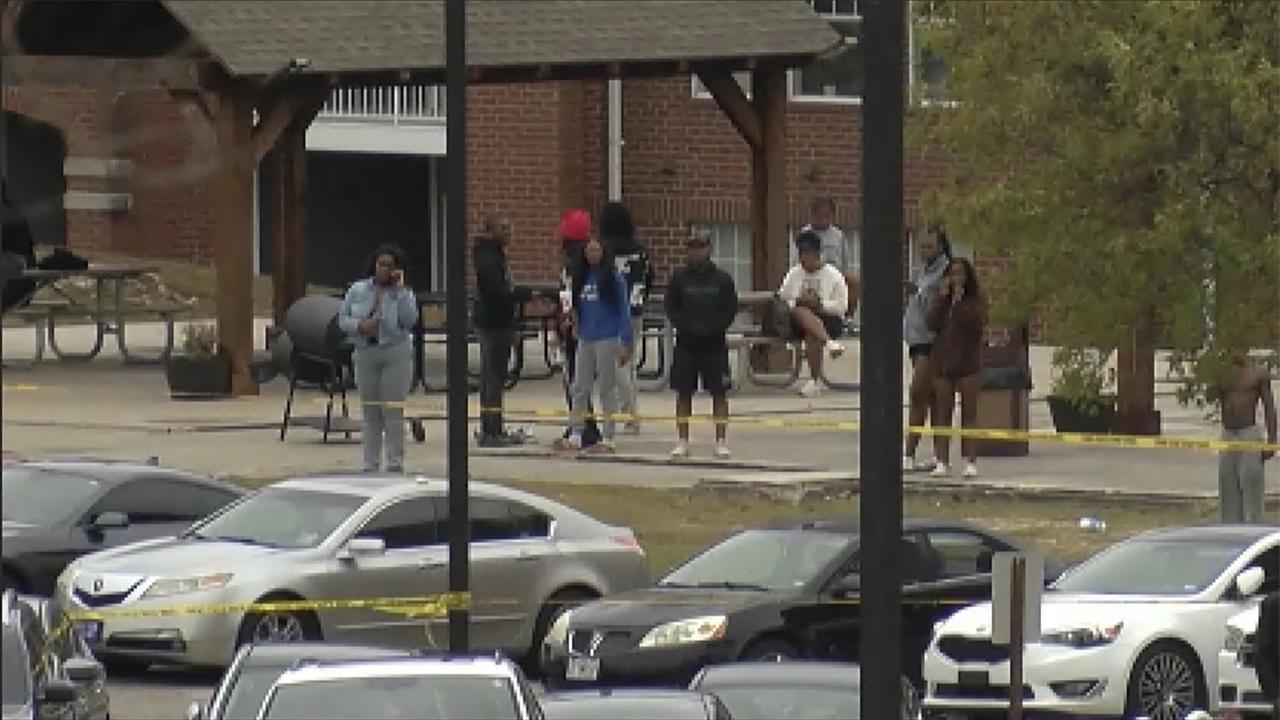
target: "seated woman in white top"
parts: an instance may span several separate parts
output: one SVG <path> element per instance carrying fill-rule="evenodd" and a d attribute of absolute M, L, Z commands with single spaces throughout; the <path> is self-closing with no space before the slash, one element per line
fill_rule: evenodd
<path fill-rule="evenodd" d="M 792 338 L 805 340 L 805 352 L 811 376 L 799 389 L 800 394 L 810 398 L 821 392 L 820 380 L 824 349 L 834 358 L 839 357 L 845 350 L 844 346 L 835 340 L 843 329 L 843 317 L 847 314 L 849 298 L 845 277 L 838 269 L 822 260 L 821 238 L 813 231 L 804 231 L 795 240 L 799 261 L 787 274 L 779 291 L 779 297 L 787 303 L 791 310 Z"/>

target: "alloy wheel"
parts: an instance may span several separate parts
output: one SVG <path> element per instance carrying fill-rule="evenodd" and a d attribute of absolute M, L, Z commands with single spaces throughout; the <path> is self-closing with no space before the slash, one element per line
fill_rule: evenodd
<path fill-rule="evenodd" d="M 298 642 L 306 638 L 301 620 L 294 613 L 280 612 L 263 614 L 259 616 L 253 627 L 252 640 L 256 643 L 275 643 Z"/>
<path fill-rule="evenodd" d="M 1161 652 L 1151 657 L 1142 668 L 1138 685 L 1138 700 L 1146 716 L 1153 720 L 1180 720 L 1196 706 L 1196 680 L 1194 671 L 1183 657 L 1173 652 Z"/>

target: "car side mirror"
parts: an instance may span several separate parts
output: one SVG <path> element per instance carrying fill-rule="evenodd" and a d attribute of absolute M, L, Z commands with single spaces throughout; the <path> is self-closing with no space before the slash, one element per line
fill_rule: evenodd
<path fill-rule="evenodd" d="M 129 527 L 129 518 L 125 513 L 114 511 L 109 511 L 98 514 L 92 521 L 91 526 L 96 529 L 121 528 Z"/>
<path fill-rule="evenodd" d="M 84 658 L 70 658 L 63 663 L 63 670 L 68 679 L 77 683 L 92 682 L 105 678 L 105 672 L 102 665 L 98 661 Z"/>
<path fill-rule="evenodd" d="M 831 589 L 832 595 L 838 597 L 845 597 L 859 594 L 861 585 L 860 580 L 860 574 L 856 573 L 852 573 L 841 578 L 834 583 Z"/>
<path fill-rule="evenodd" d="M 204 716 L 204 708 L 201 703 L 192 701 L 187 708 L 184 716 L 185 720 L 203 720 Z"/>
<path fill-rule="evenodd" d="M 1235 582 L 1235 586 L 1241 598 L 1249 597 L 1257 593 L 1262 586 L 1265 580 L 1265 570 L 1260 567 L 1252 567 L 1245 570 L 1238 575 Z"/>
<path fill-rule="evenodd" d="M 104 668 L 99 661 L 83 658 L 70 658 L 63 663 L 63 670 L 68 679 L 77 683 L 92 682 L 105 678 Z"/>
<path fill-rule="evenodd" d="M 386 550 L 385 542 L 382 538 L 364 537 L 356 537 L 348 541 L 338 554 L 338 559 L 350 561 L 360 557 L 371 557 L 383 555 Z"/>
<path fill-rule="evenodd" d="M 75 686 L 68 682 L 60 680 L 52 680 L 45 684 L 41 692 L 41 701 L 46 704 L 63 704 L 74 703 L 77 698 L 77 691 Z"/>

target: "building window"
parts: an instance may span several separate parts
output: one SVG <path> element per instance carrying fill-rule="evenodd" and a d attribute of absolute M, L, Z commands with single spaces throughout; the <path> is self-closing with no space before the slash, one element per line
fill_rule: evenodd
<path fill-rule="evenodd" d="M 752 92 L 751 73 L 743 71 L 732 74 L 744 94 L 749 100 L 752 96 Z M 697 99 L 712 99 L 711 93 L 696 74 L 691 75 L 693 97 Z"/>
<path fill-rule="evenodd" d="M 791 78 L 791 91 L 793 98 L 805 100 L 829 100 L 849 102 L 860 102 L 865 86 L 865 69 L 862 51 L 858 43 L 862 19 L 859 0 L 807 0 L 818 14 L 826 19 L 845 41 L 843 47 L 831 57 L 823 58 L 793 72 Z"/>
<path fill-rule="evenodd" d="M 909 94 L 913 101 L 925 106 L 934 105 L 949 106 L 955 102 L 947 87 L 949 68 L 946 58 L 931 45 L 930 30 L 955 21 L 954 8 L 947 3 L 936 0 L 911 0 L 911 22 L 908 27 L 908 34 L 911 85 Z"/>
<path fill-rule="evenodd" d="M 752 236 L 749 224 L 735 223 L 703 223 L 695 225 L 695 231 L 708 231 L 712 239 L 712 258 L 715 264 L 730 275 L 739 291 L 752 289 Z"/>

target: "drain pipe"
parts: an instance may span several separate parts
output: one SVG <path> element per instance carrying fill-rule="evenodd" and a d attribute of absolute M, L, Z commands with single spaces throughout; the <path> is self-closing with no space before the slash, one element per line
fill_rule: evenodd
<path fill-rule="evenodd" d="M 608 195 L 609 201 L 622 201 L 622 150 L 624 142 L 622 136 L 622 79 L 613 78 L 608 81 L 607 98 L 607 141 Z"/>

